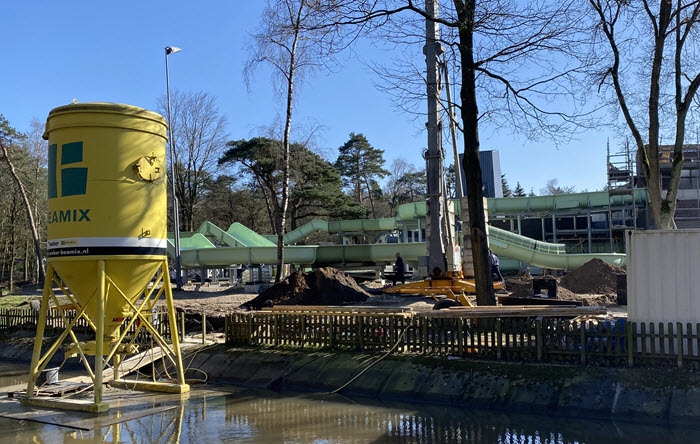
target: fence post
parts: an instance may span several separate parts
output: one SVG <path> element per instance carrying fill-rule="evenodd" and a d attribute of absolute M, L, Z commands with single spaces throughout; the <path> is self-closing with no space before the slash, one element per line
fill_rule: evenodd
<path fill-rule="evenodd" d="M 202 315 L 202 344 L 206 344 L 206 313 L 203 312 Z"/>
<path fill-rule="evenodd" d="M 181 331 L 181 340 L 184 344 L 185 338 L 185 313 L 183 310 L 180 314 L 180 319 L 181 327 L 180 325 Z"/>
<path fill-rule="evenodd" d="M 465 334 L 464 336 L 465 321 L 463 317 L 458 318 L 458 354 L 461 358 L 465 355 L 464 350 L 464 340 Z"/>
<path fill-rule="evenodd" d="M 629 367 L 633 367 L 634 354 L 633 352 L 636 345 L 636 341 L 634 337 L 636 330 L 636 323 L 632 322 L 633 323 L 626 323 L 625 325 L 627 341 L 627 359 Z"/>
<path fill-rule="evenodd" d="M 421 331 L 422 331 L 423 347 L 423 354 L 427 354 L 428 352 L 429 341 L 428 340 L 428 317 L 423 317 L 421 318 L 423 323 Z"/>
<path fill-rule="evenodd" d="M 307 339 L 306 328 L 306 319 L 308 317 L 304 314 L 301 315 L 300 326 L 300 330 L 301 348 L 303 349 L 305 345 Z"/>
<path fill-rule="evenodd" d="M 230 323 L 230 314 L 226 314 L 224 318 L 225 320 L 225 342 L 226 344 L 230 344 L 230 337 L 229 333 Z"/>
<path fill-rule="evenodd" d="M 682 333 L 683 326 L 681 322 L 677 322 L 676 326 L 677 330 L 676 334 L 677 340 L 677 345 L 676 349 L 677 353 L 677 360 L 678 368 L 682 368 L 683 364 L 683 354 L 684 350 L 683 343 L 683 331 Z"/>
<path fill-rule="evenodd" d="M 588 322 L 584 320 L 585 321 L 579 322 L 580 336 L 580 360 L 582 364 L 586 364 L 586 349 L 587 345 L 586 330 L 586 326 Z"/>
<path fill-rule="evenodd" d="M 497 360 L 501 360 L 502 358 L 502 347 L 503 343 L 502 338 L 502 334 L 503 318 L 498 318 L 496 321 L 496 342 Z"/>
<path fill-rule="evenodd" d="M 364 325 L 364 319 L 362 315 L 358 315 L 358 345 L 359 351 L 363 351 L 364 349 L 363 333 Z"/>
<path fill-rule="evenodd" d="M 335 315 L 331 315 L 330 318 L 330 322 L 329 343 L 329 347 L 331 350 L 334 349 L 335 329 Z"/>
<path fill-rule="evenodd" d="M 540 361 L 542 360 L 543 347 L 542 346 L 542 323 L 541 318 L 537 318 L 535 322 L 536 330 L 536 346 L 537 360 Z"/>
<path fill-rule="evenodd" d="M 254 343 L 254 316 L 255 315 L 251 314 L 248 319 L 249 323 L 248 328 L 249 326 L 249 344 L 247 345 L 253 345 Z"/>

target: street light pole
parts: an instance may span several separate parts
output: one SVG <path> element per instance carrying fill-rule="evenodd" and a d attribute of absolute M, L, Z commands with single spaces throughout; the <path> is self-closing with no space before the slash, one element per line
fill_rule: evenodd
<path fill-rule="evenodd" d="M 167 113 L 170 147 L 169 151 L 170 159 L 171 191 L 172 197 L 174 236 L 174 255 L 176 279 L 176 285 L 179 291 L 182 287 L 180 239 L 179 226 L 179 209 L 178 200 L 176 195 L 175 168 L 175 153 L 171 114 L 169 79 L 168 60 L 168 55 L 181 51 L 181 48 L 170 46 L 166 46 L 165 51 L 166 85 L 167 109 Z"/>

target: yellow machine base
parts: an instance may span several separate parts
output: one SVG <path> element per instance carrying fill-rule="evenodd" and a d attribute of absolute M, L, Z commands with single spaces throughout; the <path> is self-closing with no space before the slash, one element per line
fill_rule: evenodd
<path fill-rule="evenodd" d="M 436 295 L 446 294 L 450 292 L 455 294 L 459 293 L 476 294 L 475 280 L 447 277 L 425 279 L 421 281 L 398 285 L 385 289 L 384 292 L 388 294 L 413 294 Z M 493 286 L 494 290 L 498 290 L 505 289 L 505 282 L 493 282 Z"/>

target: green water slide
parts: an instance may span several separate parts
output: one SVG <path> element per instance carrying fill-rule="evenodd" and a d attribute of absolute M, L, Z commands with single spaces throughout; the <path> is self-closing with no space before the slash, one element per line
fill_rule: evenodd
<path fill-rule="evenodd" d="M 284 238 L 285 244 L 294 244 L 304 239 L 314 232 L 319 232 L 333 234 L 377 232 L 391 232 L 397 228 L 396 222 L 396 218 L 383 218 L 379 219 L 364 219 L 326 222 L 322 220 L 315 220 L 285 234 Z"/>
<path fill-rule="evenodd" d="M 277 249 L 272 236 L 263 236 L 238 223 L 234 223 L 225 231 L 210 222 L 204 222 L 197 232 L 181 232 L 181 264 L 186 267 L 227 267 L 234 264 L 271 264 L 277 262 Z M 418 257 L 426 254 L 426 243 L 407 243 L 405 244 L 363 244 L 357 245 L 305 246 L 289 245 L 285 246 L 285 262 L 300 265 L 318 266 L 342 263 L 358 263 L 362 264 L 392 262 L 395 258 L 395 252 L 400 252 L 408 264 L 417 264 Z M 286 244 L 293 244 L 316 232 L 336 234 L 366 232 L 390 232 L 396 229 L 395 217 L 371 220 L 351 220 L 330 222 L 319 220 L 315 220 L 285 235 Z M 174 253 L 173 245 L 169 239 L 169 253 Z"/>
<path fill-rule="evenodd" d="M 592 259 L 597 258 L 617 266 L 625 266 L 626 255 L 613 253 L 579 254 L 567 254 L 564 244 L 549 243 L 538 241 L 491 226 L 488 228 L 489 234 L 489 246 L 496 255 L 510 258 L 537 267 L 552 269 L 571 270 L 578 268 Z"/>
<path fill-rule="evenodd" d="M 393 261 L 396 251 L 400 252 L 405 261 L 412 265 L 417 264 L 418 257 L 426 255 L 426 246 L 424 242 L 408 243 L 318 246 L 305 246 L 293 245 L 315 232 L 335 234 L 378 232 L 388 233 L 425 218 L 426 212 L 425 202 L 417 202 L 399 206 L 396 218 L 332 221 L 315 220 L 285 234 L 285 262 L 294 264 L 319 266 L 342 263 L 388 263 Z M 239 223 L 234 223 L 225 231 L 206 221 L 195 233 L 181 232 L 181 263 L 187 267 L 224 267 L 236 264 L 270 264 L 276 262 L 276 236 L 261 236 Z M 489 242 L 492 249 L 497 255 L 541 268 L 574 270 L 595 257 L 617 266 L 625 265 L 625 254 L 567 254 L 563 244 L 541 242 L 494 227 L 489 227 Z M 530 212 L 577 209 L 591 209 L 645 202 L 647 198 L 646 189 L 637 189 L 634 195 L 610 195 L 606 192 L 577 193 L 565 195 L 488 199 L 488 214 L 521 214 Z M 456 213 L 460 211 L 459 201 L 454 201 Z M 173 243 L 169 241 L 169 253 L 173 252 Z"/>
<path fill-rule="evenodd" d="M 567 254 L 563 244 L 555 244 L 538 241 L 490 226 L 489 231 L 489 245 L 497 255 L 513 259 L 533 266 L 545 268 L 571 270 L 578 268 L 592 259 L 597 258 L 617 266 L 624 266 L 626 262 L 626 255 L 613 253 L 579 254 Z M 635 204 L 643 204 L 648 200 L 647 189 L 635 189 L 634 194 L 624 195 L 610 195 L 607 191 L 531 197 L 488 199 L 488 214 L 525 214 L 530 212 L 583 209 L 597 209 Z M 458 201 L 455 206 L 459 208 Z"/>
<path fill-rule="evenodd" d="M 521 214 L 533 212 L 579 209 L 595 209 L 627 205 L 634 203 L 644 204 L 648 199 L 647 190 L 642 188 L 634 190 L 634 195 L 611 195 L 606 191 L 591 192 L 544 196 L 497 198 L 487 198 L 487 214 Z M 399 206 L 396 218 L 398 220 L 408 220 L 426 217 L 426 202 L 421 201 Z M 453 200 L 455 214 L 461 212 L 460 200 Z"/>

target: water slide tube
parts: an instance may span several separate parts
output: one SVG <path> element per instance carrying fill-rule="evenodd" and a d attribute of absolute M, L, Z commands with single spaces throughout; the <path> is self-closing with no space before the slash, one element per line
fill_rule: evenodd
<path fill-rule="evenodd" d="M 583 265 L 592 259 L 597 258 L 616 266 L 624 266 L 626 262 L 626 255 L 613 253 L 579 254 L 566 254 L 565 245 L 538 241 L 494 227 L 488 227 L 489 236 L 489 246 L 496 255 L 516 260 L 533 266 L 550 269 L 573 270 Z"/>
<path fill-rule="evenodd" d="M 426 254 L 426 243 L 379 244 L 323 246 L 303 246 L 291 245 L 316 232 L 339 234 L 357 232 L 388 232 L 397 229 L 399 223 L 424 218 L 426 214 L 425 201 L 401 205 L 398 209 L 396 218 L 368 219 L 326 222 L 322 220 L 315 220 L 285 234 L 285 262 L 303 265 L 319 265 L 343 263 L 392 262 L 396 251 L 400 252 L 405 261 L 415 265 L 419 257 Z M 225 267 L 235 264 L 268 264 L 276 262 L 275 236 L 262 236 L 239 223 L 234 223 L 225 231 L 206 221 L 196 233 L 181 232 L 181 263 L 187 267 Z M 572 270 L 579 267 L 595 257 L 617 266 L 625 265 L 625 254 L 567 254 L 564 245 L 538 241 L 493 227 L 489 227 L 489 240 L 492 250 L 498 255 L 542 268 Z M 521 213 L 581 208 L 598 208 L 632 203 L 632 195 L 610 195 L 606 192 L 592 192 L 565 195 L 488 199 L 488 213 Z M 637 189 L 634 196 L 634 202 L 641 203 L 647 200 L 646 189 Z M 454 201 L 456 212 L 460 211 L 459 201 Z M 173 245 L 169 241 L 169 253 L 173 253 Z"/>
<path fill-rule="evenodd" d="M 276 244 L 238 223 L 232 224 L 226 232 L 209 222 L 204 222 L 197 232 L 191 233 L 185 232 L 181 233 L 181 264 L 186 267 L 226 267 L 236 264 L 252 265 L 277 263 L 277 249 Z M 364 244 L 358 245 L 308 246 L 286 245 L 285 250 L 285 262 L 301 265 L 317 265 L 344 263 L 372 263 L 393 262 L 396 252 L 399 250 L 407 263 L 417 263 L 417 258 L 426 254 L 426 243 L 407 243 L 405 244 Z M 374 220 L 355 220 L 331 222 L 315 220 L 289 233 L 285 238 L 297 242 L 312 233 L 319 231 L 334 233 L 365 231 L 393 231 L 396 227 L 394 217 Z M 174 251 L 171 241 L 169 247 L 170 254 Z M 209 240 L 214 239 L 218 246 Z"/>
<path fill-rule="evenodd" d="M 285 245 L 294 244 L 302 240 L 314 232 L 320 232 L 332 234 L 336 234 L 379 231 L 377 232 L 391 232 L 397 228 L 396 222 L 396 218 L 383 218 L 379 219 L 365 219 L 327 222 L 322 220 L 315 220 L 285 234 L 284 239 Z"/>
<path fill-rule="evenodd" d="M 633 202 L 642 204 L 648 200 L 647 189 L 635 189 L 634 198 L 630 195 L 611 195 L 606 191 L 591 192 L 544 196 L 497 198 L 487 198 L 487 214 L 521 214 L 544 211 L 605 208 L 609 206 L 620 206 L 629 204 Z M 401 205 L 398 209 L 396 219 L 402 221 L 419 218 L 424 218 L 426 214 L 426 206 L 424 201 Z M 453 200 L 455 214 L 461 212 L 461 205 L 459 200 Z"/>

